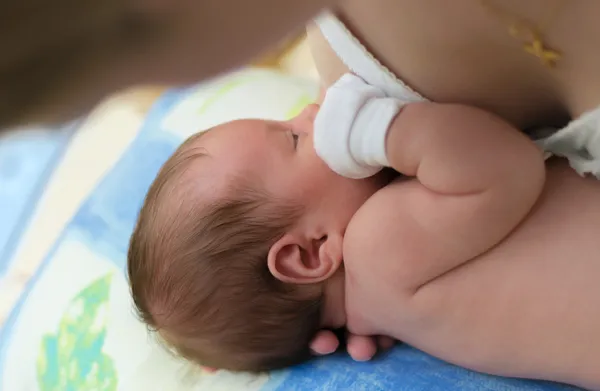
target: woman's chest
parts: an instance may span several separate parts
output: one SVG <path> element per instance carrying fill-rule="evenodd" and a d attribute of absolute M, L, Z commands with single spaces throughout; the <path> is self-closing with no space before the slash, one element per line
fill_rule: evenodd
<path fill-rule="evenodd" d="M 357 0 L 348 0 L 338 13 L 339 17 L 369 51 L 408 85 L 429 99 L 440 102 L 456 102 L 475 105 L 499 114 L 522 128 L 544 125 L 562 125 L 568 116 L 567 111 L 576 113 L 593 106 L 592 102 L 600 103 L 600 77 L 596 76 L 592 64 L 600 65 L 600 58 L 589 51 L 586 45 L 579 44 L 581 35 L 593 39 L 593 32 L 563 33 L 572 15 L 585 11 L 574 9 L 554 23 L 556 39 L 564 53 L 556 69 L 550 70 L 542 64 L 541 59 L 525 51 L 522 43 L 509 35 L 506 20 L 499 20 L 485 9 L 478 0 L 466 0 L 451 2 L 440 0 L 375 0 L 368 2 Z M 328 85 L 347 70 L 319 31 L 311 31 L 310 36 L 317 67 Z M 523 7 L 518 2 L 506 5 L 517 14 L 532 15 L 544 14 L 545 4 L 534 0 L 531 7 Z"/>

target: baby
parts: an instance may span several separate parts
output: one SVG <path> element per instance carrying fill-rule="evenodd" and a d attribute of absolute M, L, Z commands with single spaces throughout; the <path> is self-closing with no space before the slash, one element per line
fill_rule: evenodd
<path fill-rule="evenodd" d="M 189 138 L 165 164 L 149 191 L 130 244 L 128 270 L 134 300 L 142 319 L 182 356 L 201 365 L 234 370 L 262 371 L 291 365 L 310 358 L 309 343 L 319 329 L 346 327 L 357 335 L 389 335 L 453 363 L 488 373 L 562 381 L 591 388 L 600 387 L 600 283 L 600 223 L 600 182 L 580 177 L 561 162 L 550 162 L 546 175 L 542 153 L 536 145 L 507 123 L 479 109 L 456 105 L 428 103 L 402 104 L 348 74 L 329 89 L 322 106 L 311 105 L 289 122 L 245 120 L 228 123 Z M 403 175 L 394 181 L 382 168 L 388 167 Z"/>

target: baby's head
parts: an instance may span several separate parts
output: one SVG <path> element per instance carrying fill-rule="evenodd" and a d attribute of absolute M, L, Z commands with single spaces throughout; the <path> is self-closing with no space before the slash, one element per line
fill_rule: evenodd
<path fill-rule="evenodd" d="M 286 122 L 249 120 L 231 122 L 190 138 L 175 153 L 163 167 L 148 193 L 131 240 L 128 258 L 128 271 L 134 300 L 142 319 L 182 356 L 204 366 L 236 370 L 262 371 L 292 365 L 308 358 L 310 341 L 318 329 L 325 327 L 342 327 L 346 321 L 343 303 L 342 241 L 345 230 L 353 214 L 381 185 L 379 179 L 353 180 L 340 177 L 329 169 L 316 155 L 312 143 L 312 125 L 319 106 L 309 105 L 298 117 Z"/>

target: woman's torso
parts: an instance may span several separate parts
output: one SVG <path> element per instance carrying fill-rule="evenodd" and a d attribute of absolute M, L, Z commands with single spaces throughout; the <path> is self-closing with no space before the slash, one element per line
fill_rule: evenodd
<path fill-rule="evenodd" d="M 336 14 L 346 25 L 378 59 L 408 85 L 429 99 L 439 102 L 456 102 L 475 105 L 494 112 L 506 118 L 522 129 L 551 125 L 558 126 L 600 104 L 600 24 L 596 23 L 600 10 L 600 2 L 592 0 L 532 0 L 527 2 L 498 0 L 494 1 L 468 0 L 447 1 L 443 0 L 346 0 Z M 538 59 L 523 51 L 522 43 L 508 35 L 508 22 L 483 4 L 498 5 L 516 18 L 523 17 L 540 24 L 548 19 L 544 40 L 548 46 L 560 50 L 563 56 L 554 70 L 544 67 Z M 311 28 L 309 36 L 316 64 L 325 83 L 330 84 L 348 70 L 337 57 L 319 31 Z M 551 19 L 549 13 L 555 13 Z"/>

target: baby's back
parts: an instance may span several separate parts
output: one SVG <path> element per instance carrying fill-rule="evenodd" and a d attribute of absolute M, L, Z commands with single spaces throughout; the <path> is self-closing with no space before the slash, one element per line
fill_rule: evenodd
<path fill-rule="evenodd" d="M 374 303 L 377 297 L 395 295 L 395 301 L 384 301 L 386 305 L 370 306 L 362 316 L 372 320 L 371 325 L 378 323 L 376 332 L 391 335 L 446 360 L 481 371 L 502 375 L 543 378 L 600 388 L 600 277 L 600 181 L 580 177 L 562 161 L 553 161 L 548 164 L 548 177 L 543 195 L 529 216 L 502 242 L 486 253 L 446 273 L 405 296 L 397 287 L 402 285 L 382 261 L 381 269 L 362 262 L 346 262 L 352 275 L 378 279 L 382 288 L 376 291 L 361 290 L 361 284 L 348 285 L 349 295 L 373 297 L 363 299 Z M 362 226 L 380 223 L 376 221 L 352 222 Z M 411 257 L 397 247 L 397 257 Z M 353 319 L 349 316 L 349 328 Z M 394 303 L 392 308 L 386 303 Z M 391 186 L 404 186 L 400 183 Z"/>

